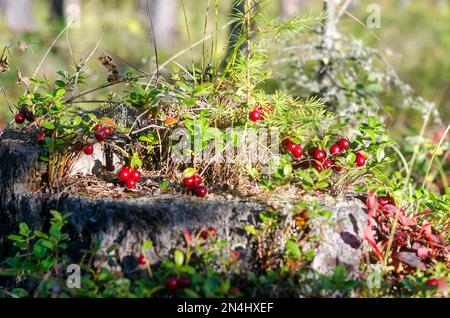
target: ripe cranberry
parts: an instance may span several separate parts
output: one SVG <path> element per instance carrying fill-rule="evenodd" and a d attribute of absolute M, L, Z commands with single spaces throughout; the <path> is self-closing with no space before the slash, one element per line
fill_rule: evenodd
<path fill-rule="evenodd" d="M 300 145 L 292 142 L 291 141 L 288 145 L 288 150 L 291 152 L 293 152 L 300 147 Z"/>
<path fill-rule="evenodd" d="M 319 172 L 321 172 L 323 170 L 323 166 L 319 163 L 315 162 L 313 165 L 314 168 Z"/>
<path fill-rule="evenodd" d="M 108 135 L 104 134 L 103 130 L 97 130 L 95 134 L 95 139 L 96 137 L 97 141 L 102 142 L 105 140 L 106 140 L 107 136 Z"/>
<path fill-rule="evenodd" d="M 166 287 L 170 290 L 176 290 L 178 287 L 178 281 L 176 277 L 169 277 L 166 281 Z"/>
<path fill-rule="evenodd" d="M 292 150 L 292 154 L 295 158 L 299 158 L 302 157 L 303 153 L 302 149 L 300 146 L 297 148 L 293 151 Z"/>
<path fill-rule="evenodd" d="M 98 124 L 94 126 L 94 132 L 98 132 L 102 130 L 104 126 L 100 124 Z"/>
<path fill-rule="evenodd" d="M 337 164 L 334 162 L 333 163 L 333 169 L 336 173 L 340 173 L 342 171 L 343 167 L 339 165 L 335 165 Z"/>
<path fill-rule="evenodd" d="M 23 124 L 25 120 L 25 116 L 22 114 L 20 113 L 16 115 L 15 118 L 15 122 L 18 124 Z"/>
<path fill-rule="evenodd" d="M 33 113 L 30 111 L 28 111 L 25 115 L 27 121 L 30 122 L 30 123 L 35 121 L 35 117 Z"/>
<path fill-rule="evenodd" d="M 383 207 L 388 204 L 389 204 L 389 198 L 386 196 L 382 196 L 378 197 L 378 203 Z"/>
<path fill-rule="evenodd" d="M 131 172 L 131 167 L 127 165 L 125 166 L 123 166 L 121 170 L 128 170 L 126 171 Z"/>
<path fill-rule="evenodd" d="M 112 129 L 108 127 L 104 127 L 102 130 L 102 133 L 108 137 L 109 136 L 113 133 L 113 130 Z"/>
<path fill-rule="evenodd" d="M 83 150 L 86 155 L 92 155 L 94 152 L 94 146 L 91 144 L 87 144 L 84 148 Z"/>
<path fill-rule="evenodd" d="M 190 286 L 190 279 L 187 277 L 182 276 L 178 278 L 178 284 L 180 288 L 186 288 Z"/>
<path fill-rule="evenodd" d="M 349 148 L 350 147 L 350 143 L 348 139 L 346 138 L 341 138 L 339 141 L 339 145 L 341 148 L 341 149 L 345 150 Z"/>
<path fill-rule="evenodd" d="M 127 181 L 126 179 L 125 186 L 129 189 L 134 189 L 136 186 L 136 181 L 133 179 L 128 179 Z"/>
<path fill-rule="evenodd" d="M 317 149 L 314 153 L 314 159 L 318 160 L 319 161 L 324 161 L 326 159 L 326 155 L 324 151 L 320 149 Z"/>
<path fill-rule="evenodd" d="M 314 157 L 315 152 L 319 149 L 316 147 L 312 147 L 308 149 L 307 152 L 310 157 Z"/>
<path fill-rule="evenodd" d="M 133 169 L 132 171 L 131 169 L 131 173 L 130 178 L 136 181 L 137 183 L 142 177 L 142 175 L 140 171 L 136 169 Z"/>
<path fill-rule="evenodd" d="M 140 265 L 146 265 L 147 262 L 145 256 L 141 254 L 137 259 L 137 263 Z"/>
<path fill-rule="evenodd" d="M 328 169 L 330 169 L 333 165 L 333 163 L 328 159 L 327 159 L 323 162 L 322 166 L 323 164 L 323 168 Z"/>
<path fill-rule="evenodd" d="M 194 184 L 197 188 L 198 187 L 202 184 L 202 180 L 201 176 L 195 175 L 194 178 Z"/>
<path fill-rule="evenodd" d="M 26 107 L 24 107 L 20 109 L 19 113 L 25 116 L 28 111 L 28 108 Z"/>
<path fill-rule="evenodd" d="M 187 187 L 192 190 L 194 188 L 195 184 L 195 177 L 193 176 L 186 178 L 183 179 L 183 184 Z"/>
<path fill-rule="evenodd" d="M 310 160 L 306 160 L 306 161 L 301 162 L 299 167 L 304 170 L 305 170 L 311 167 L 311 163 Z"/>
<path fill-rule="evenodd" d="M 202 239 L 206 240 L 208 237 L 208 231 L 202 230 L 204 231 L 201 231 L 199 235 Z"/>
<path fill-rule="evenodd" d="M 359 166 L 364 166 L 366 162 L 366 159 L 364 155 L 360 153 L 356 153 L 356 164 Z"/>
<path fill-rule="evenodd" d="M 202 186 L 200 186 L 195 189 L 195 193 L 197 196 L 202 198 L 206 197 L 207 193 L 207 191 L 206 187 Z"/>
<path fill-rule="evenodd" d="M 119 180 L 125 183 L 126 182 L 130 179 L 131 175 L 130 170 L 129 170 L 122 168 L 119 173 Z"/>
<path fill-rule="evenodd" d="M 435 278 L 434 278 L 427 280 L 426 285 L 429 286 L 437 286 L 439 284 L 439 280 Z"/>
<path fill-rule="evenodd" d="M 335 144 L 331 146 L 330 150 L 330 154 L 334 156 L 335 155 L 339 154 L 342 150 L 342 148 L 337 144 Z"/>
<path fill-rule="evenodd" d="M 43 133 L 39 133 L 37 136 L 37 140 L 39 141 L 43 141 L 45 138 L 45 134 Z"/>
<path fill-rule="evenodd" d="M 249 116 L 251 121 L 255 122 L 260 120 L 261 119 L 261 115 L 259 110 L 256 109 L 252 111 Z"/>
<path fill-rule="evenodd" d="M 216 228 L 211 226 L 211 227 L 208 228 L 208 233 L 212 236 L 216 236 L 217 234 L 217 230 Z"/>

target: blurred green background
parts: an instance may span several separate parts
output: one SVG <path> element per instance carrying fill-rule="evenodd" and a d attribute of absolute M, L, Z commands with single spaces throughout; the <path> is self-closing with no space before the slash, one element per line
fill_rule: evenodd
<path fill-rule="evenodd" d="M 418 94 L 436 103 L 446 125 L 450 118 L 450 18 L 450 1 L 442 0 L 380 0 L 353 0 L 348 10 L 356 19 L 365 22 L 369 14 L 366 6 L 377 3 L 381 9 L 381 28 L 371 30 L 377 38 L 363 26 L 348 15 L 343 16 L 339 27 L 342 32 L 359 38 L 369 45 L 378 49 L 393 65 L 402 79 L 413 87 Z M 120 1 L 66 0 L 61 12 L 67 17 L 78 17 L 76 25 L 60 37 L 45 60 L 38 75 L 49 79 L 56 78 L 56 71 L 68 69 L 74 65 L 73 60 L 79 61 L 89 55 L 100 39 L 101 41 L 95 55 L 86 68 L 89 82 L 95 83 L 104 82 L 107 72 L 95 58 L 103 52 L 109 53 L 123 69 L 130 68 L 130 64 L 146 71 L 154 70 L 154 58 L 153 49 L 149 44 L 148 30 L 149 20 L 146 0 Z M 24 88 L 17 85 L 16 68 L 25 76 L 31 77 L 49 47 L 64 27 L 64 21 L 59 18 L 55 5 L 59 1 L 43 0 L 36 1 L 24 0 L 0 0 L 0 47 L 9 47 L 8 61 L 11 71 L 0 74 L 0 87 L 5 88 L 0 100 L 0 123 L 4 124 L 13 117 L 8 108 L 6 99 L 13 105 Z M 159 58 L 161 62 L 199 40 L 207 33 L 214 30 L 214 1 L 202 0 L 150 0 L 152 18 L 157 34 Z M 285 17 L 293 14 L 319 13 L 322 7 L 322 1 L 312 0 L 273 0 L 267 8 L 267 15 Z M 229 21 L 232 0 L 220 0 L 218 10 L 219 28 Z M 190 64 L 192 60 L 199 61 L 204 47 L 200 45 L 180 56 L 176 61 L 181 64 Z M 229 28 L 219 31 L 217 56 L 222 56 L 226 51 Z M 395 129 L 404 129 L 404 125 L 412 125 L 409 114 L 396 114 Z M 12 13 L 11 4 L 27 9 L 16 11 L 20 19 Z M 204 28 L 206 12 L 209 12 L 206 32 Z M 211 39 L 206 44 L 205 50 L 210 53 Z M 422 121 L 418 115 L 419 127 Z"/>

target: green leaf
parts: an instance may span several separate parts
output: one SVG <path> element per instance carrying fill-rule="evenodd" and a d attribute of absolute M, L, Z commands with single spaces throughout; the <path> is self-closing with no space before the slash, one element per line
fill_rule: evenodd
<path fill-rule="evenodd" d="M 351 163 L 355 162 L 356 158 L 356 155 L 352 152 L 350 153 L 346 156 L 346 163 L 349 164 L 353 164 Z"/>
<path fill-rule="evenodd" d="M 188 178 L 194 175 L 195 175 L 196 171 L 195 168 L 191 167 L 192 168 L 188 168 L 184 170 L 182 174 L 183 178 Z"/>
<path fill-rule="evenodd" d="M 254 226 L 250 225 L 248 225 L 244 227 L 244 230 L 253 235 L 256 235 L 257 233 L 257 232 Z"/>
<path fill-rule="evenodd" d="M 45 121 L 41 123 L 42 127 L 47 128 L 45 129 L 51 130 L 55 129 L 55 126 L 53 122 Z"/>
<path fill-rule="evenodd" d="M 146 243 L 145 241 L 142 247 L 143 251 L 147 251 L 151 248 L 153 247 L 153 242 L 151 240 L 147 240 Z"/>
<path fill-rule="evenodd" d="M 132 156 L 130 164 L 132 168 L 141 167 L 142 167 L 142 163 L 143 164 L 137 153 L 133 153 L 133 156 Z"/>
<path fill-rule="evenodd" d="M 287 251 L 286 253 L 288 258 L 293 259 L 300 259 L 301 257 L 301 251 L 299 247 L 294 241 L 291 240 L 287 242 L 286 247 Z"/>

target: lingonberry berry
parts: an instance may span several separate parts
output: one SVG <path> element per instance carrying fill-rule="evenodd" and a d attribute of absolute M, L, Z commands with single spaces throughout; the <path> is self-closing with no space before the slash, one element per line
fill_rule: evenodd
<path fill-rule="evenodd" d="M 195 188 L 195 192 L 196 196 L 203 198 L 206 197 L 207 193 L 207 191 L 206 187 L 202 186 L 200 186 Z"/>
<path fill-rule="evenodd" d="M 314 168 L 319 172 L 321 172 L 323 170 L 323 166 L 319 163 L 315 162 L 313 165 Z"/>
<path fill-rule="evenodd" d="M 208 232 L 206 230 L 202 230 L 204 231 L 201 231 L 199 235 L 202 239 L 206 240 L 208 237 Z"/>
<path fill-rule="evenodd" d="M 142 177 L 142 175 L 140 171 L 136 169 L 133 169 L 132 171 L 131 169 L 131 173 L 130 178 L 136 181 L 137 183 Z"/>
<path fill-rule="evenodd" d="M 341 148 L 341 149 L 345 150 L 349 148 L 350 147 L 350 143 L 348 139 L 346 138 L 341 138 L 339 141 L 339 145 Z"/>
<path fill-rule="evenodd" d="M 178 279 L 175 277 L 168 277 L 166 281 L 166 287 L 170 290 L 176 290 L 178 287 Z"/>
<path fill-rule="evenodd" d="M 310 157 L 314 157 L 315 152 L 319 149 L 316 147 L 312 147 L 308 149 L 307 152 Z"/>
<path fill-rule="evenodd" d="M 137 259 L 137 263 L 140 265 L 146 265 L 147 261 L 146 263 L 146 259 L 145 256 L 141 254 Z"/>
<path fill-rule="evenodd" d="M 255 122 L 260 120 L 261 118 L 261 114 L 259 110 L 258 109 L 254 109 L 250 114 L 249 116 L 251 121 Z"/>
<path fill-rule="evenodd" d="M 324 161 L 326 159 L 326 155 L 324 151 L 320 149 L 317 149 L 314 153 L 314 159 L 318 160 L 319 161 Z"/>
<path fill-rule="evenodd" d="M 20 109 L 19 113 L 25 116 L 28 111 L 28 108 L 26 107 L 24 107 Z"/>
<path fill-rule="evenodd" d="M 341 153 L 342 149 L 338 144 L 335 144 L 331 146 L 330 151 L 330 155 L 332 155 L 333 156 L 338 154 Z"/>
<path fill-rule="evenodd" d="M 96 133 L 102 130 L 104 126 L 102 124 L 98 124 L 94 126 L 94 132 L 96 132 Z"/>
<path fill-rule="evenodd" d="M 281 144 L 282 144 L 283 147 L 288 147 L 291 142 L 290 138 L 287 138 L 283 140 Z"/>
<path fill-rule="evenodd" d="M 208 233 L 212 236 L 216 236 L 217 234 L 217 229 L 214 227 L 210 226 L 209 228 L 208 226 Z"/>
<path fill-rule="evenodd" d="M 130 170 L 122 168 L 119 173 L 119 180 L 125 183 L 126 182 L 129 180 L 131 175 Z"/>
<path fill-rule="evenodd" d="M 338 164 L 335 163 L 337 162 L 333 162 L 333 169 L 336 173 L 340 173 L 342 171 L 343 167 Z"/>
<path fill-rule="evenodd" d="M 293 152 L 300 147 L 300 145 L 292 142 L 291 141 L 288 145 L 288 150 L 291 152 Z"/>
<path fill-rule="evenodd" d="M 295 158 L 299 158 L 302 157 L 303 153 L 302 149 L 300 146 L 297 148 L 293 151 L 292 150 L 292 154 Z"/>
<path fill-rule="evenodd" d="M 133 179 L 128 179 L 127 181 L 126 179 L 125 186 L 129 189 L 134 189 L 136 186 L 136 181 Z"/>
<path fill-rule="evenodd" d="M 83 150 L 86 155 L 92 155 L 94 152 L 94 146 L 92 144 L 89 144 L 85 145 Z"/>
<path fill-rule="evenodd" d="M 192 190 L 194 188 L 195 184 L 195 177 L 193 176 L 189 177 L 183 179 L 183 184 L 187 187 Z"/>
<path fill-rule="evenodd" d="M 39 133 L 36 138 L 37 138 L 38 141 L 43 141 L 45 138 L 45 134 L 43 133 Z"/>
<path fill-rule="evenodd" d="M 25 116 L 23 114 L 19 113 L 20 114 L 15 115 L 15 122 L 18 124 L 23 124 L 25 120 Z"/>
<path fill-rule="evenodd" d="M 202 183 L 202 179 L 201 176 L 195 175 L 194 178 L 194 183 L 195 187 L 199 187 Z"/>
<path fill-rule="evenodd" d="M 102 130 L 103 134 L 107 136 L 107 137 L 111 135 L 113 132 L 113 130 L 112 129 L 108 127 L 104 127 Z"/>
<path fill-rule="evenodd" d="M 333 163 L 328 159 L 327 159 L 323 162 L 322 166 L 323 164 L 323 168 L 328 169 L 330 169 L 333 165 Z"/>
<path fill-rule="evenodd" d="M 76 145 L 75 143 L 74 149 L 79 152 L 83 150 L 84 146 L 82 144 L 78 143 Z"/>
<path fill-rule="evenodd" d="M 103 130 L 97 130 L 95 134 L 95 139 L 96 137 L 97 141 L 102 142 L 105 140 L 106 140 L 107 136 L 108 135 L 104 134 Z"/>
<path fill-rule="evenodd" d="M 356 162 L 357 166 L 364 166 L 366 162 L 366 159 L 364 155 L 360 153 L 356 153 Z"/>
<path fill-rule="evenodd" d="M 26 120 L 29 122 L 30 122 L 30 123 L 35 121 L 35 117 L 33 113 L 30 111 L 28 111 L 25 115 Z"/>

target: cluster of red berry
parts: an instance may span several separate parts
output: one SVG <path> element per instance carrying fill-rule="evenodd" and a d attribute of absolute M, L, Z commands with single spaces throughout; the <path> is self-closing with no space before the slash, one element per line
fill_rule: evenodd
<path fill-rule="evenodd" d="M 18 124 L 23 124 L 25 121 L 26 120 L 31 123 L 35 121 L 35 117 L 32 111 L 28 110 L 29 109 L 25 107 L 21 109 L 17 115 L 15 115 L 15 122 Z"/>
<path fill-rule="evenodd" d="M 391 197 L 389 196 L 379 196 L 377 200 L 381 207 L 383 207 L 389 204 L 389 205 L 396 206 L 395 200 Z"/>
<path fill-rule="evenodd" d="M 171 277 L 167 278 L 166 283 L 166 285 L 167 289 L 172 290 L 177 290 L 179 288 L 186 288 L 190 287 L 191 283 L 189 278 L 187 277 L 182 276 L 178 277 Z"/>
<path fill-rule="evenodd" d="M 300 144 L 296 143 L 295 143 L 289 139 L 285 139 L 284 141 L 283 139 L 282 145 L 287 148 L 287 150 L 295 157 L 293 158 L 298 158 L 302 157 L 303 153 L 303 150 Z"/>
<path fill-rule="evenodd" d="M 209 236 L 213 237 L 217 235 L 217 229 L 215 227 L 209 226 L 207 230 L 202 230 L 199 235 L 201 238 L 205 240 L 208 239 Z"/>
<path fill-rule="evenodd" d="M 108 137 L 112 135 L 114 132 L 113 128 L 109 127 L 106 127 L 100 124 L 97 124 L 94 128 L 95 137 L 97 141 L 101 142 L 105 141 Z M 90 143 L 84 144 L 86 145 L 80 144 L 79 143 L 75 145 L 75 150 L 78 151 L 82 151 L 87 155 L 92 155 L 94 152 L 94 146 Z"/>
<path fill-rule="evenodd" d="M 124 166 L 119 172 L 118 177 L 121 182 L 129 189 L 134 189 L 136 186 L 137 182 L 139 182 L 142 177 L 142 175 L 140 171 L 136 169 L 133 169 L 129 166 Z"/>
<path fill-rule="evenodd" d="M 305 161 L 302 165 L 303 168 L 308 168 L 312 165 L 316 170 L 320 172 L 324 169 L 332 169 L 336 172 L 341 172 L 343 167 L 336 163 L 339 161 L 337 160 L 340 155 L 344 154 L 346 150 L 350 148 L 350 141 L 346 138 L 340 138 L 337 142 L 330 147 L 329 152 L 329 156 L 327 156 L 327 153 L 323 150 L 317 147 L 312 147 L 307 150 L 307 153 L 311 160 Z M 293 142 L 289 139 L 284 139 L 282 145 L 297 159 L 303 156 L 303 151 L 301 145 Z M 361 167 L 366 164 L 366 157 L 361 153 L 357 152 L 355 155 L 355 159 L 356 165 Z"/>
<path fill-rule="evenodd" d="M 202 179 L 200 176 L 196 175 L 192 175 L 192 176 L 184 178 L 183 180 L 183 184 L 191 190 L 196 196 L 201 197 L 201 198 L 206 197 L 207 193 L 207 191 L 206 187 L 202 185 Z"/>
<path fill-rule="evenodd" d="M 269 104 L 268 104 L 263 108 L 258 105 L 256 105 L 254 109 L 250 112 L 249 117 L 251 121 L 255 122 L 260 120 L 266 118 L 266 114 L 272 111 L 272 106 Z"/>

